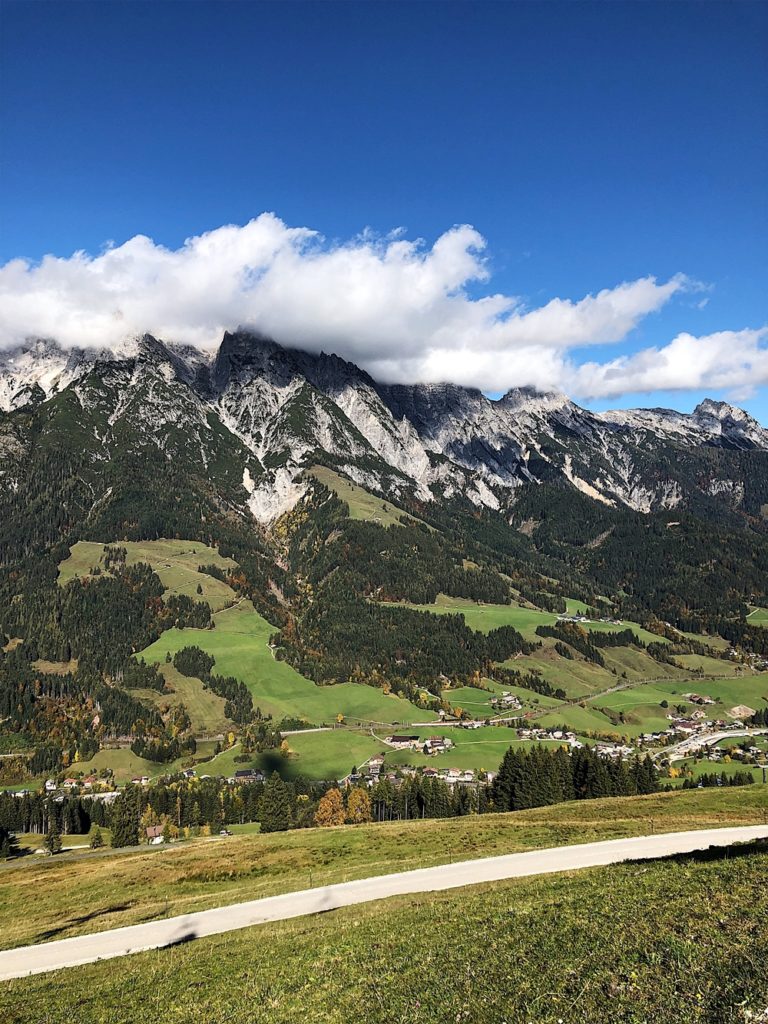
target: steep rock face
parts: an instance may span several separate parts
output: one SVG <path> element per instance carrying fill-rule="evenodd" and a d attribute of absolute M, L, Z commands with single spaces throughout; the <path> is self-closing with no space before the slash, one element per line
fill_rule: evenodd
<path fill-rule="evenodd" d="M 755 461 L 768 452 L 768 432 L 740 408 L 705 399 L 690 415 L 657 408 L 591 414 L 560 393 L 515 387 L 497 401 L 458 385 L 380 385 L 355 365 L 336 356 L 287 349 L 257 334 L 226 334 L 214 358 L 191 348 L 163 343 L 149 335 L 127 342 L 119 351 L 65 350 L 51 341 L 37 341 L 0 356 L 0 406 L 6 414 L 3 432 L 6 444 L 23 445 L 14 415 L 55 403 L 58 419 L 76 428 L 78 440 L 98 460 L 111 460 L 119 450 L 153 451 L 166 460 L 180 460 L 193 471 L 222 481 L 260 521 L 269 521 L 296 501 L 306 487 L 301 471 L 316 460 L 327 461 L 365 487 L 395 495 L 409 492 L 422 500 L 465 498 L 478 505 L 501 510 L 513 503 L 519 486 L 558 479 L 599 501 L 647 512 L 693 502 L 717 503 L 732 510 L 764 501 L 754 484 Z"/>

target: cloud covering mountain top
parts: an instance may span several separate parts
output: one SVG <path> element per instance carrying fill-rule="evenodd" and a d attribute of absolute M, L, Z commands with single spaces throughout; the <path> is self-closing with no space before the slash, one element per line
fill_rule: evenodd
<path fill-rule="evenodd" d="M 273 214 L 265 213 L 243 226 L 228 225 L 188 239 L 173 251 L 140 234 L 95 256 L 80 251 L 68 258 L 47 256 L 37 264 L 18 259 L 0 268 L 0 346 L 7 347 L 33 337 L 51 337 L 68 346 L 116 346 L 127 336 L 147 331 L 166 340 L 208 347 L 219 341 L 224 330 L 245 326 L 307 351 L 331 350 L 365 367 L 376 379 L 397 382 L 448 380 L 497 392 L 519 384 L 559 389 L 584 398 L 611 397 L 638 390 L 729 387 L 737 395 L 768 380 L 767 329 L 726 331 L 700 338 L 684 333 L 663 345 L 604 362 L 574 363 L 571 350 L 623 341 L 639 323 L 681 293 L 701 287 L 681 274 L 661 283 L 648 276 L 573 300 L 557 298 L 531 310 L 516 296 L 490 292 L 475 299 L 469 287 L 491 281 L 483 237 L 472 226 L 460 225 L 445 232 L 430 246 L 395 233 L 382 238 L 366 232 L 346 242 L 329 243 L 311 229 L 289 227 Z"/>

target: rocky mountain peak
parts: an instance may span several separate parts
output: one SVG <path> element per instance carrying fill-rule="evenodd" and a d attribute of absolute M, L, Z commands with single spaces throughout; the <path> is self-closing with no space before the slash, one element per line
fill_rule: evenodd
<path fill-rule="evenodd" d="M 705 501 L 724 495 L 741 502 L 749 491 L 737 456 L 716 474 L 704 450 L 768 451 L 768 432 L 743 410 L 707 398 L 690 415 L 660 408 L 596 414 L 576 405 L 562 393 L 516 386 L 495 401 L 476 389 L 450 383 L 380 385 L 355 364 L 335 355 L 283 347 L 268 337 L 245 329 L 225 334 L 216 355 L 144 334 L 129 340 L 116 351 L 63 348 L 51 340 L 37 339 L 0 355 L 0 407 L 7 412 L 39 406 L 71 386 L 84 416 L 96 411 L 110 427 L 110 437 L 130 437 L 135 445 L 149 438 L 170 457 L 183 445 L 196 447 L 206 468 L 227 448 L 249 453 L 242 465 L 251 507 L 263 519 L 301 492 L 302 469 L 318 460 L 327 461 L 370 490 L 394 494 L 405 488 L 424 501 L 464 497 L 478 505 L 500 509 L 512 501 L 515 487 L 554 479 L 600 501 L 644 511 L 677 506 L 695 492 Z"/>

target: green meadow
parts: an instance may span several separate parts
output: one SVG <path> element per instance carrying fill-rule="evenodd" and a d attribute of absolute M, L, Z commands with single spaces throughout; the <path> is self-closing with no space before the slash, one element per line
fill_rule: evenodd
<path fill-rule="evenodd" d="M 597 709 L 607 709 L 625 714 L 625 722 L 617 727 L 617 731 L 633 736 L 643 732 L 661 731 L 669 726 L 668 714 L 672 714 L 679 705 L 687 715 L 697 707 L 683 695 L 690 693 L 698 693 L 714 698 L 718 703 L 702 707 L 708 717 L 728 719 L 728 709 L 742 703 L 756 710 L 768 706 L 768 672 L 739 678 L 715 679 L 688 679 L 680 681 L 663 681 L 635 686 L 591 698 L 586 702 Z M 662 700 L 670 705 L 666 708 L 661 707 Z"/>
<path fill-rule="evenodd" d="M 412 523 L 420 521 L 390 502 L 367 491 L 326 467 L 316 465 L 307 470 L 307 475 L 312 476 L 334 493 L 349 506 L 349 519 L 370 521 L 382 526 L 401 525 L 400 521 L 404 517 Z"/>
<path fill-rule="evenodd" d="M 527 639 L 534 641 L 538 640 L 535 631 L 538 625 L 554 625 L 558 618 L 557 614 L 517 605 L 485 604 L 465 599 L 439 594 L 434 604 L 407 604 L 412 608 L 437 614 L 462 614 L 469 628 L 486 633 L 493 629 L 508 625 L 516 629 Z M 662 638 L 629 621 L 623 621 L 620 625 L 598 622 L 580 623 L 584 629 L 598 631 L 618 631 L 630 627 L 644 643 L 665 642 Z M 584 606 L 581 602 L 571 601 L 570 613 Z"/>
<path fill-rule="evenodd" d="M 158 847 L 142 846 L 130 851 L 79 852 L 76 856 L 47 857 L 0 864 L 0 948 L 67 937 L 301 889 L 458 860 L 658 832 L 763 823 L 766 806 L 765 786 L 677 791 L 641 797 L 577 801 L 506 814 L 492 814 L 259 834 L 250 827 L 248 834 L 196 839 Z M 71 836 L 73 845 L 86 837 Z"/>
<path fill-rule="evenodd" d="M 225 699 L 205 688 L 201 680 L 193 677 L 184 676 L 171 664 L 161 663 L 158 667 L 165 680 L 167 689 L 163 692 L 151 689 L 137 689 L 130 691 L 133 695 L 159 708 L 168 705 L 173 706 L 184 705 L 190 717 L 193 732 L 216 734 L 226 731 L 232 727 L 232 723 L 225 715 Z"/>
<path fill-rule="evenodd" d="M 254 608 L 250 601 L 242 600 L 235 605 L 215 613 L 213 630 L 171 629 L 138 655 L 148 662 L 164 663 L 168 652 L 172 655 L 185 646 L 197 645 L 215 658 L 214 670 L 217 674 L 237 677 L 249 687 L 255 705 L 278 721 L 285 717 L 301 718 L 315 725 L 334 722 L 339 714 L 351 719 L 377 723 L 403 723 L 429 720 L 436 717 L 434 713 L 420 709 L 405 700 L 363 684 L 345 683 L 328 686 L 318 686 L 295 671 L 287 662 L 275 659 L 268 640 L 275 630 Z"/>
<path fill-rule="evenodd" d="M 193 1019 L 230 1024 L 349 1024 L 581 1024 L 582 1020 L 628 1024 L 701 1024 L 757 1022 L 768 1001 L 768 974 L 760 943 L 768 908 L 766 843 L 705 853 L 395 898 L 293 921 L 273 923 L 160 950 L 2 984 L 0 992 L 7 1024 L 144 1024 L 154 1007 L 165 1021 L 182 1023 Z M 14 945 L 42 935 L 60 937 L 303 887 L 443 861 L 449 851 L 467 857 L 634 834 L 647 830 L 652 819 L 657 830 L 761 820 L 752 794 L 732 791 L 688 791 L 632 800 L 593 801 L 483 818 L 317 830 L 285 835 L 234 837 L 112 857 L 83 854 L 58 863 L 39 863 L 1 875 L 7 900 L 0 903 L 2 943 Z"/>
<path fill-rule="evenodd" d="M 356 767 L 360 767 L 374 754 L 387 752 L 387 746 L 367 732 L 359 732 L 342 727 L 326 731 L 297 733 L 284 737 L 289 749 L 287 756 L 275 750 L 266 751 L 244 761 L 234 761 L 242 753 L 239 744 L 221 753 L 198 768 L 198 775 L 218 775 L 230 778 L 238 769 L 257 768 L 268 774 L 276 770 L 285 779 L 301 777 L 314 780 L 342 779 Z"/>
<path fill-rule="evenodd" d="M 127 564 L 142 562 L 151 565 L 165 587 L 164 597 L 183 595 L 208 603 L 214 612 L 231 604 L 236 600 L 235 592 L 225 583 L 206 574 L 197 572 L 199 565 L 215 565 L 224 570 L 232 570 L 236 565 L 231 559 L 222 557 L 216 549 L 196 541 L 178 540 L 139 541 L 116 541 L 109 544 L 127 549 Z M 62 586 L 75 577 L 84 578 L 89 576 L 92 568 L 104 565 L 104 543 L 80 541 L 71 547 L 69 557 L 60 564 L 58 581 Z M 203 592 L 198 594 L 198 585 Z"/>
<path fill-rule="evenodd" d="M 760 766 L 744 764 L 740 760 L 722 761 L 715 762 L 705 759 L 686 758 L 672 762 L 672 766 L 679 771 L 696 779 L 703 775 L 714 774 L 723 774 L 730 776 L 747 772 L 753 776 L 755 787 L 759 792 L 765 789 L 762 783 L 762 770 Z M 676 782 L 682 784 L 684 777 L 680 777 Z M 768 812 L 768 797 L 765 804 Z"/>
<path fill-rule="evenodd" d="M 435 726 L 427 729 L 419 728 L 407 730 L 407 734 L 418 735 L 422 742 L 431 736 L 446 736 L 454 742 L 453 748 L 443 753 L 428 756 L 421 752 L 387 749 L 385 765 L 389 767 L 408 765 L 419 767 L 431 767 L 437 770 L 455 768 L 460 770 L 471 769 L 478 771 L 496 771 L 504 755 L 509 748 L 530 746 L 530 742 L 516 739 L 516 732 L 505 726 L 484 726 L 474 729 Z M 545 745 L 555 747 L 559 745 L 559 741 L 546 741 Z"/>
<path fill-rule="evenodd" d="M 758 607 L 751 610 L 748 616 L 748 620 L 750 624 L 762 627 L 768 627 L 768 608 L 764 607 Z"/>

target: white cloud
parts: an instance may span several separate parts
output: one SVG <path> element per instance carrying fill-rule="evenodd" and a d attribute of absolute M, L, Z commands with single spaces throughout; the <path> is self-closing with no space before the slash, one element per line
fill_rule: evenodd
<path fill-rule="evenodd" d="M 768 383 L 768 327 L 756 330 L 722 331 L 698 338 L 683 332 L 665 346 L 645 348 L 630 356 L 623 356 L 605 363 L 590 362 L 566 370 L 564 377 L 571 392 L 585 398 L 614 398 L 626 393 L 668 390 L 727 390 L 734 399 L 743 399 L 751 395 L 755 388 Z"/>
<path fill-rule="evenodd" d="M 662 382 L 685 380 L 685 351 L 694 352 L 698 370 L 714 379 L 739 378 L 749 361 L 729 361 L 727 341 L 719 358 L 700 358 L 715 342 L 682 335 L 666 347 L 604 364 L 590 363 L 577 369 L 568 361 L 571 348 L 620 342 L 648 315 L 661 309 L 676 293 L 703 288 L 679 274 L 663 284 L 648 276 L 575 300 L 557 298 L 531 310 L 516 296 L 492 293 L 473 299 L 467 289 L 490 279 L 483 238 L 472 226 L 457 226 L 441 235 L 431 247 L 396 233 L 381 239 L 366 232 L 348 242 L 329 244 L 310 228 L 290 228 L 273 214 L 264 214 L 243 226 L 225 226 L 187 240 L 178 250 L 170 250 L 141 235 L 93 257 L 81 251 L 68 258 L 46 257 L 36 265 L 17 259 L 0 268 L 0 346 L 7 347 L 31 337 L 52 337 L 67 345 L 114 346 L 129 336 L 147 331 L 165 340 L 214 346 L 226 329 L 249 326 L 287 345 L 335 352 L 359 363 L 380 379 L 392 381 L 453 381 L 497 392 L 516 384 L 566 387 L 585 397 L 617 394 L 642 380 L 651 388 L 701 386 Z"/>

